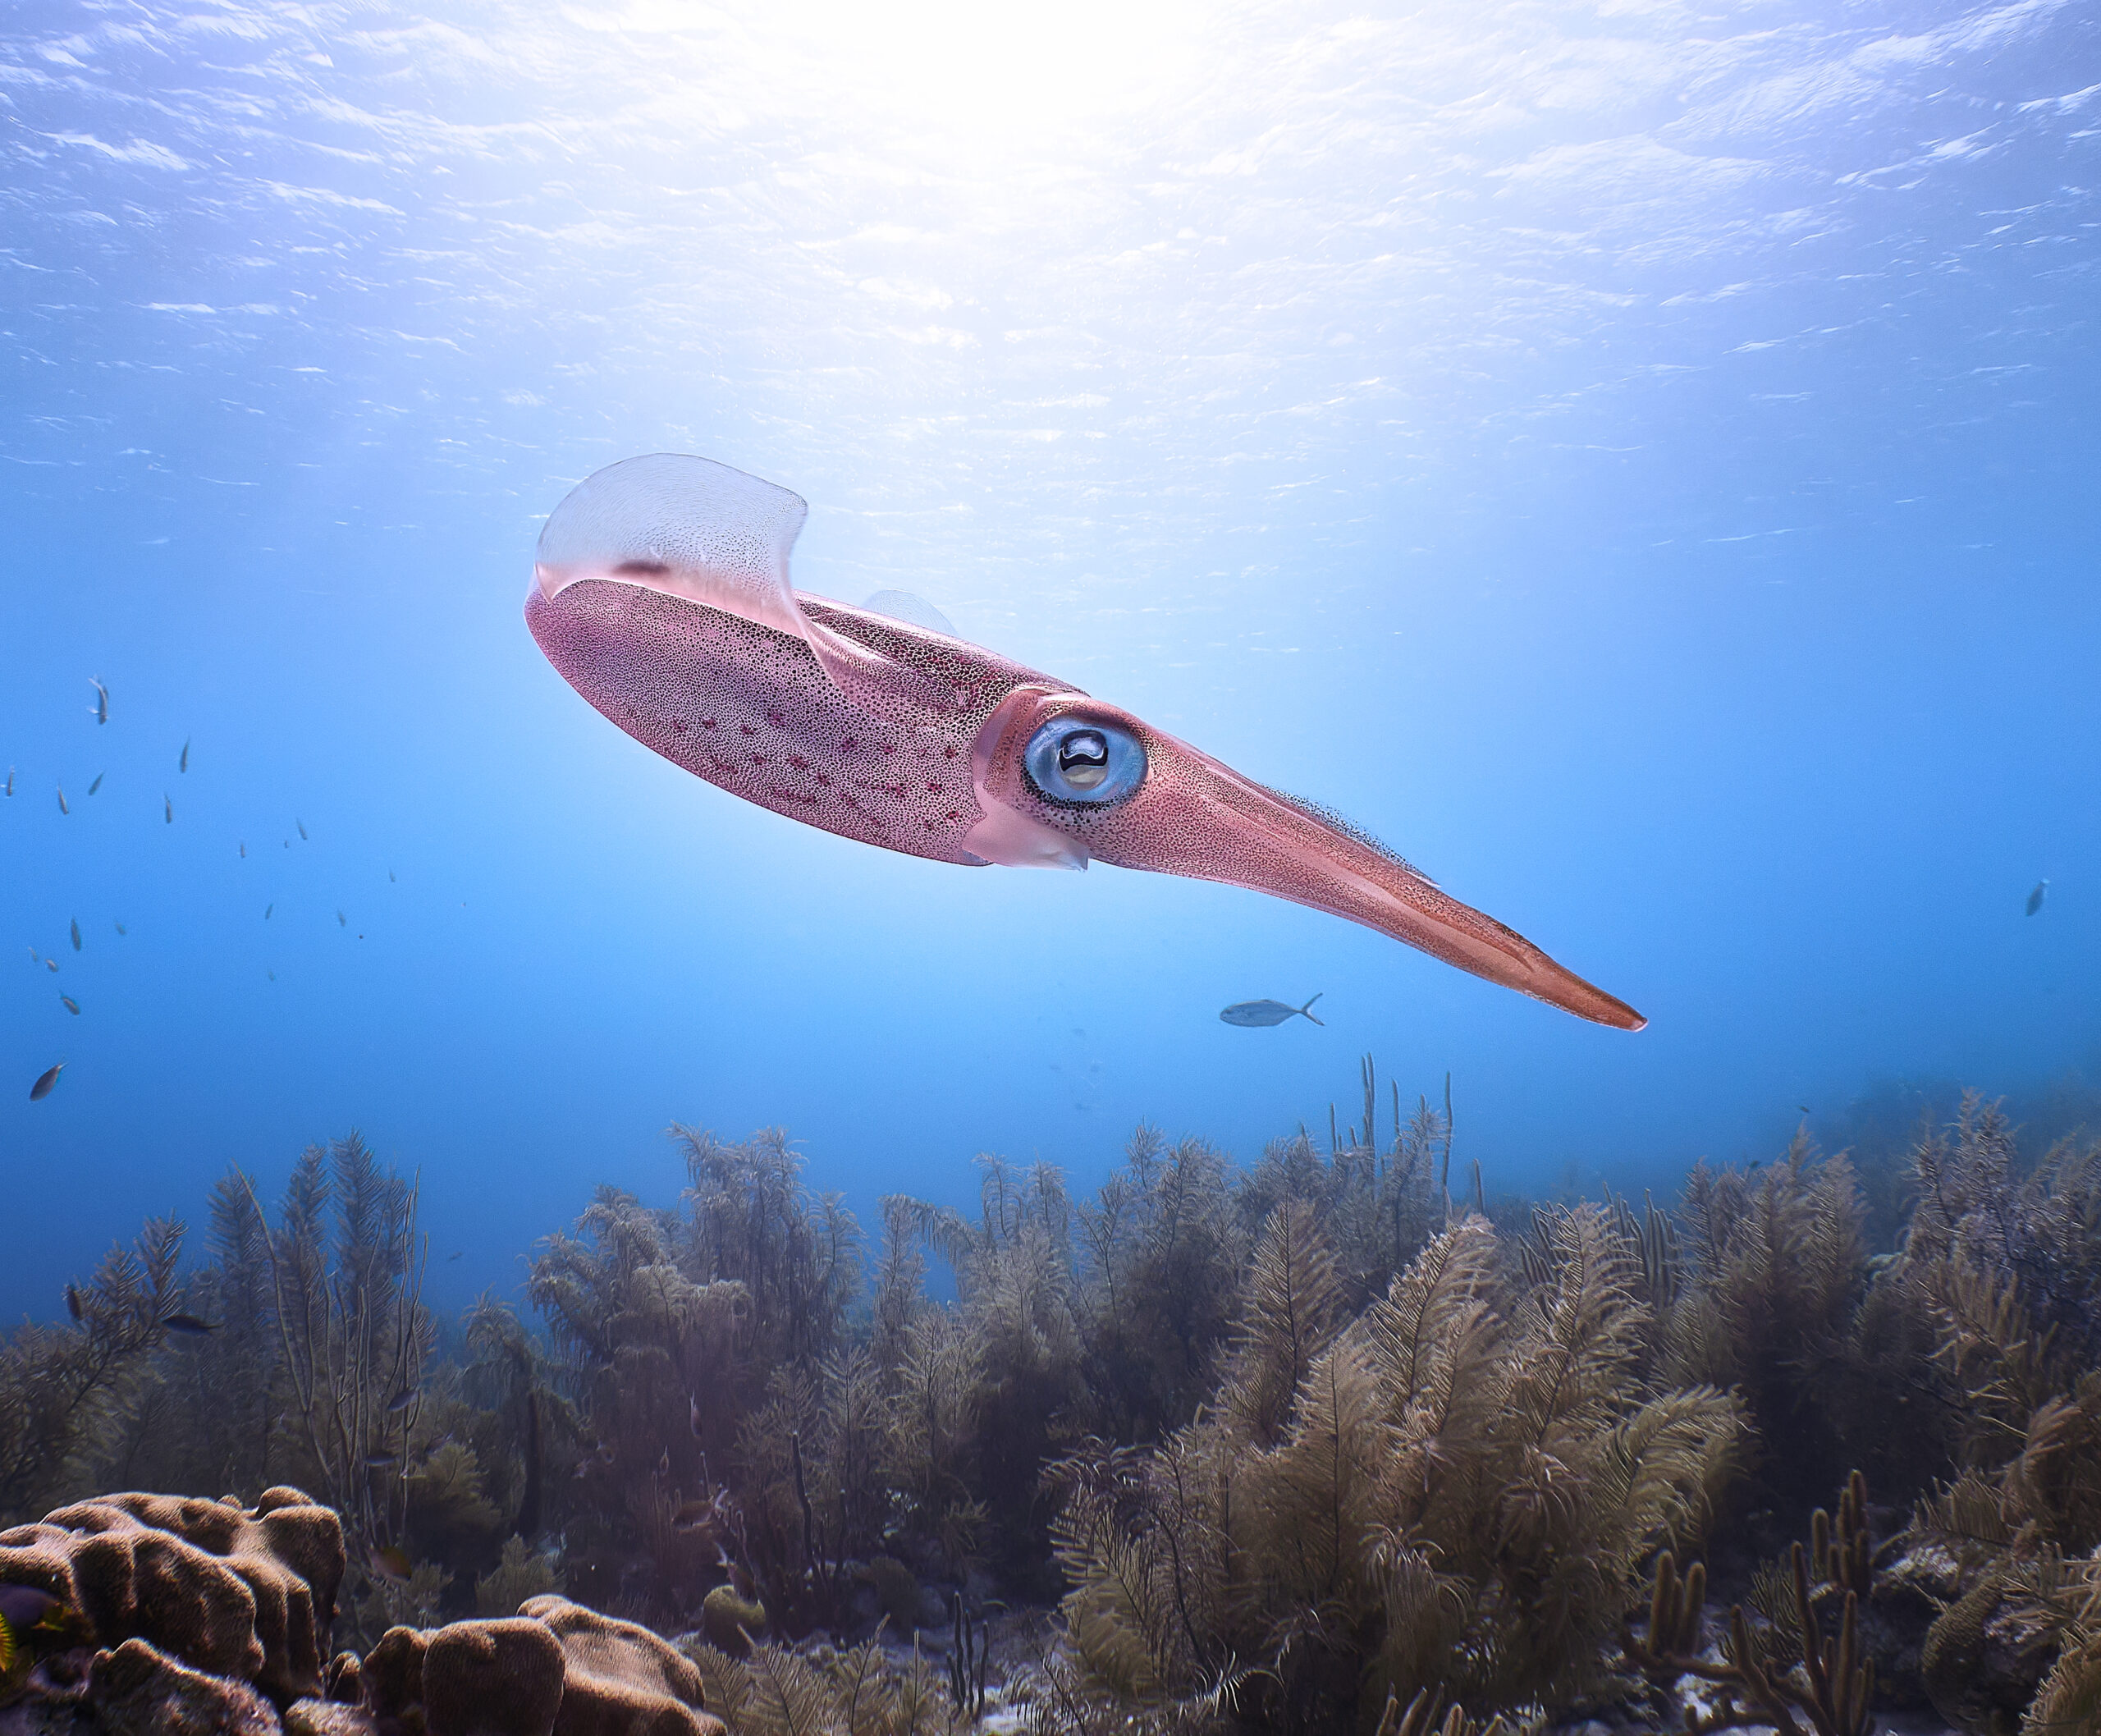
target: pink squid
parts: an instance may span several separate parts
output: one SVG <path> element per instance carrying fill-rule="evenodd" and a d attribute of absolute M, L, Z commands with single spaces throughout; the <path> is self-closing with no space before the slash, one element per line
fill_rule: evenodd
<path fill-rule="evenodd" d="M 1630 1007 L 1575 975 L 1508 928 L 1456 900 L 1366 833 L 1328 810 L 1259 784 L 1122 709 L 936 628 L 821 598 L 792 589 L 788 558 L 808 507 L 791 492 L 703 458 L 661 454 L 620 461 L 590 476 L 565 498 L 544 525 L 524 614 L 542 653 L 585 699 L 629 735 L 694 775 L 774 812 L 861 842 L 947 863 L 1083 868 L 1091 861 L 1229 883 L 1284 898 L 1361 923 L 1467 971 L 1598 1023 L 1632 1031 L 1646 1022 Z"/>

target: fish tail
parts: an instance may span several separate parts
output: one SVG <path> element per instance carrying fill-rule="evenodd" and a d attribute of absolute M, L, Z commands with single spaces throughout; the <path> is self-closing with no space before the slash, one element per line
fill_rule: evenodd
<path fill-rule="evenodd" d="M 1317 993 L 1297 1010 L 1311 1022 L 1325 1028 L 1325 1022 L 1310 1012 L 1311 1006 L 1322 996 L 1322 993 Z"/>

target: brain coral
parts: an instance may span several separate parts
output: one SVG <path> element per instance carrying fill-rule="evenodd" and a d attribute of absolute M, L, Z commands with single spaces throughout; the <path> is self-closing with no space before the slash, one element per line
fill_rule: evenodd
<path fill-rule="evenodd" d="M 98 1646 L 112 1649 L 135 1637 L 195 1670 L 256 1683 L 281 1702 L 318 1692 L 336 1592 L 346 1562 L 337 1515 L 295 1489 L 267 1490 L 252 1510 L 232 1502 L 141 1494 L 111 1496 L 57 1509 L 40 1523 L 0 1531 L 0 1583 L 34 1587 L 62 1599 L 87 1622 Z"/>

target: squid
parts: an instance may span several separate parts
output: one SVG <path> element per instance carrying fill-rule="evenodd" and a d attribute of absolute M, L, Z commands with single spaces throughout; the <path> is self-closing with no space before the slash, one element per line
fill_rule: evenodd
<path fill-rule="evenodd" d="M 625 459 L 591 475 L 566 495 L 543 526 L 524 610 L 529 631 L 556 671 L 592 706 L 634 740 L 699 778 L 787 818 L 865 844 L 949 863 L 1084 869 L 1091 861 L 1234 885 L 1288 900 L 1366 926 L 1464 970 L 1600 1024 L 1633 1031 L 1646 1023 L 1632 1008 L 1572 973 L 1512 929 L 1453 898 L 1368 833 L 1323 806 L 1261 785 L 1111 703 L 959 639 L 934 611 L 896 593 L 886 609 L 850 607 L 794 589 L 789 557 L 808 509 L 794 492 L 703 457 L 662 454 Z"/>

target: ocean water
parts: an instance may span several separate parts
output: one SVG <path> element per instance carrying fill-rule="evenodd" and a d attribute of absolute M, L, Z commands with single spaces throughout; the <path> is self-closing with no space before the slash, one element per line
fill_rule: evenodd
<path fill-rule="evenodd" d="M 0 1307 L 37 1315 L 145 1212 L 196 1219 L 229 1162 L 272 1195 L 301 1145 L 355 1128 L 421 1184 L 439 1308 L 519 1282 L 518 1256 L 611 1180 L 668 1201 L 681 1179 L 662 1129 L 788 1127 L 821 1187 L 965 1201 L 981 1150 L 1099 1178 L 1142 1117 L 1239 1153 L 1356 1103 L 1362 1052 L 1412 1097 L 1453 1084 L 1457 1150 L 1496 1189 L 1549 1190 L 1565 1175 L 1672 1188 L 1692 1157 L 1765 1155 L 1802 1116 L 1829 1138 L 1921 1080 L 2032 1094 L 2094 1070 L 2101 1044 L 2099 589 L 2101 26 L 2078 4 L 1279 6 L 18 4 L 0 27 L 6 548 L 0 597 Z M 1652 1021 L 1638 1034 L 1597 1028 L 1325 914 L 1232 887 L 1125 871 L 968 870 L 876 850 L 747 805 L 659 759 L 591 710 L 540 656 L 520 617 L 540 523 L 581 477 L 633 453 L 711 456 L 806 497 L 796 583 L 846 602 L 900 588 L 936 604 L 968 639 L 1108 699 L 1251 776 L 1331 804 Z M 1227 1002 L 1319 993 L 1325 1027 L 1230 1028 Z"/>

